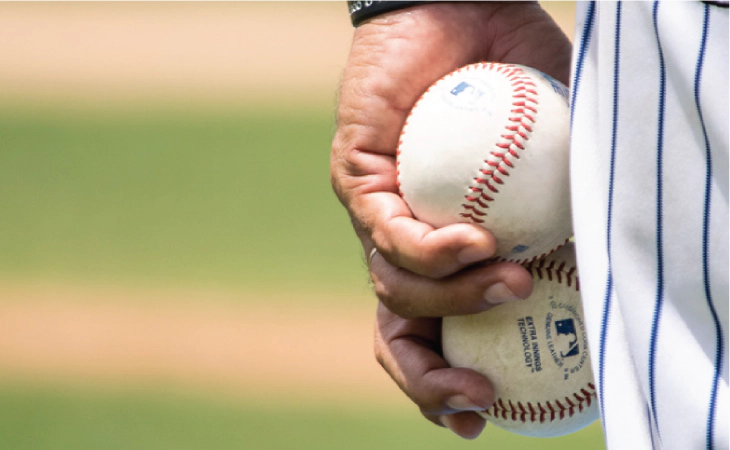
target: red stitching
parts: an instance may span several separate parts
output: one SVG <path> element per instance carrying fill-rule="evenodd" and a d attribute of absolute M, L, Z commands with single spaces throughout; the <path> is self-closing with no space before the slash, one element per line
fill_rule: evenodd
<path fill-rule="evenodd" d="M 540 402 L 528 402 L 524 404 L 518 401 L 516 407 L 511 401 L 507 401 L 508 406 L 505 405 L 505 401 L 501 398 L 497 399 L 491 408 L 483 411 L 483 413 L 489 416 L 506 420 L 525 422 L 538 422 L 542 423 L 565 419 L 566 417 L 571 417 L 576 414 L 591 406 L 596 397 L 595 387 L 592 383 L 588 383 L 586 387 L 582 388 L 579 392 L 583 395 L 574 394 L 574 398 L 566 397 L 562 399 L 563 404 L 559 398 L 552 401 Z"/>
<path fill-rule="evenodd" d="M 572 266 L 568 267 L 566 262 L 546 261 L 543 258 L 548 255 L 543 255 L 538 259 L 534 259 L 526 263 L 522 263 L 533 275 L 541 280 L 545 278 L 551 281 L 555 280 L 559 283 L 574 287 L 576 291 L 580 291 L 579 280 L 576 267 Z"/>
<path fill-rule="evenodd" d="M 508 119 L 509 125 L 504 127 L 506 132 L 501 135 L 502 141 L 495 143 L 496 150 L 492 151 L 489 159 L 484 161 L 486 165 L 496 167 L 496 170 L 482 171 L 488 177 L 481 177 L 475 178 L 476 186 L 471 188 L 471 192 L 482 192 L 489 190 L 495 193 L 499 192 L 493 184 L 503 184 L 502 176 L 509 176 L 509 170 L 515 167 L 514 160 L 519 159 L 519 152 L 525 149 L 524 143 L 529 139 L 537 112 L 538 96 L 534 82 L 521 68 L 510 65 L 484 63 L 478 66 L 483 69 L 492 70 L 505 76 L 513 88 L 513 104 L 514 108 L 510 111 L 511 115 Z M 467 204 L 472 202 L 480 196 L 466 195 Z M 465 218 L 473 217 L 466 213 L 460 215 Z M 477 203 L 477 207 L 484 208 L 481 204 Z"/>
<path fill-rule="evenodd" d="M 538 97 L 536 86 L 531 77 L 521 68 L 513 65 L 496 63 L 482 63 L 469 65 L 442 78 L 446 79 L 462 71 L 468 71 L 482 69 L 494 71 L 505 76 L 513 89 L 513 108 L 510 113 L 508 120 L 512 125 L 505 127 L 505 133 L 501 135 L 502 141 L 495 143 L 495 149 L 490 152 L 490 158 L 484 161 L 488 166 L 494 166 L 497 170 L 481 171 L 486 177 L 478 177 L 473 180 L 477 183 L 469 187 L 471 193 L 465 196 L 464 212 L 460 216 L 465 219 L 477 223 L 485 222 L 475 216 L 487 216 L 488 203 L 494 201 L 494 197 L 487 192 L 490 191 L 496 194 L 500 191 L 494 186 L 504 184 L 501 176 L 509 176 L 509 169 L 515 168 L 515 161 L 520 159 L 519 152 L 523 151 L 532 131 L 532 125 L 536 120 Z M 400 149 L 414 107 L 407 117 L 403 127 L 396 152 L 396 186 L 401 196 L 399 161 Z M 437 83 L 433 83 L 420 97 L 416 104 L 431 91 Z M 525 263 L 533 260 L 521 260 L 516 262 Z"/>
<path fill-rule="evenodd" d="M 465 208 L 470 210 L 475 214 L 478 216 L 482 216 L 486 215 L 485 213 L 477 210 L 474 206 L 470 205 L 463 205 Z"/>

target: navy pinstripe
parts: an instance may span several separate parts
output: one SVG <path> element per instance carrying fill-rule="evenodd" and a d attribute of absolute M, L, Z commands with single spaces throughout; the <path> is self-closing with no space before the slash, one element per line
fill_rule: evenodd
<path fill-rule="evenodd" d="M 656 155 L 657 161 L 656 192 L 656 245 L 657 281 L 654 312 L 652 320 L 649 355 L 650 360 L 648 366 L 650 405 L 655 424 L 658 430 L 655 383 L 656 379 L 656 355 L 657 339 L 664 299 L 664 266 L 663 243 L 663 163 L 665 106 L 666 98 L 666 70 L 657 21 L 659 2 L 655 1 L 653 5 L 652 15 L 659 59 L 659 94 Z"/>
<path fill-rule="evenodd" d="M 616 143 L 617 136 L 619 87 L 620 48 L 621 14 L 622 2 L 617 2 L 614 50 L 614 65 L 612 127 L 610 164 L 609 174 L 608 202 L 606 234 L 607 244 L 608 269 L 602 319 L 601 334 L 599 346 L 599 394 L 601 409 L 604 410 L 604 397 L 605 363 L 606 347 L 611 307 L 611 296 L 613 288 L 613 281 L 611 261 L 611 234 L 613 198 L 615 175 Z M 604 432 L 606 425 L 604 422 Z"/>
<path fill-rule="evenodd" d="M 576 62 L 576 68 L 572 84 L 570 120 L 570 126 L 572 130 L 575 109 L 574 107 L 582 73 L 587 49 L 591 39 L 595 9 L 595 1 L 590 2 L 588 9 L 586 21 L 584 24 L 581 42 Z"/>
<path fill-rule="evenodd" d="M 580 269 L 586 288 L 583 304 L 590 319 L 590 340 L 599 401 L 608 448 L 728 449 L 727 326 L 727 248 L 727 184 L 728 134 L 723 122 L 727 117 L 727 29 L 728 11 L 698 2 L 653 2 L 600 2 L 580 4 L 581 18 L 575 47 L 571 121 L 571 175 L 574 222 Z"/>
<path fill-rule="evenodd" d="M 700 102 L 700 87 L 709 27 L 709 5 L 704 5 L 703 29 L 694 82 L 694 94 L 696 106 L 702 129 L 706 153 L 705 195 L 703 225 L 703 248 L 702 252 L 703 266 L 703 281 L 706 300 L 714 322 L 716 335 L 716 346 L 714 375 L 708 410 L 706 448 L 710 449 L 714 448 L 714 430 L 719 377 L 722 370 L 722 356 L 724 352 L 724 346 L 723 331 L 713 301 L 710 286 L 709 261 L 709 222 L 711 209 L 712 154 Z"/>

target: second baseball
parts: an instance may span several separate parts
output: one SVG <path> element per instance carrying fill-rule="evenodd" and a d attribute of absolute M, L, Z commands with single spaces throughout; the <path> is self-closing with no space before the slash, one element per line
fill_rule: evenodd
<path fill-rule="evenodd" d="M 534 277 L 534 291 L 528 299 L 503 304 L 481 313 L 472 315 L 447 317 L 443 319 L 442 344 L 445 359 L 454 367 L 471 368 L 485 375 L 491 382 L 495 391 L 495 404 L 481 414 L 490 422 L 501 428 L 519 434 L 536 437 L 559 436 L 575 432 L 598 419 L 598 406 L 581 302 L 572 241 L 548 257 L 526 265 Z"/>

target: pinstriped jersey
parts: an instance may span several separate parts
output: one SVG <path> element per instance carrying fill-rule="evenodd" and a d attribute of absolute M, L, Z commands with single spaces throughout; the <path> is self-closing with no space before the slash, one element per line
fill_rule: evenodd
<path fill-rule="evenodd" d="M 571 177 L 575 235 L 584 306 L 607 445 L 609 449 L 728 449 L 728 123 L 728 9 L 702 2 L 597 2 L 578 5 L 571 88 Z"/>

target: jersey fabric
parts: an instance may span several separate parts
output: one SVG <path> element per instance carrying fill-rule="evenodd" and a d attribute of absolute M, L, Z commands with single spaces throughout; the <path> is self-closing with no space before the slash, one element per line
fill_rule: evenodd
<path fill-rule="evenodd" d="M 575 237 L 585 314 L 606 441 L 609 449 L 728 449 L 728 123 L 728 9 L 704 2 L 599 2 L 578 4 L 571 87 L 571 182 Z"/>

